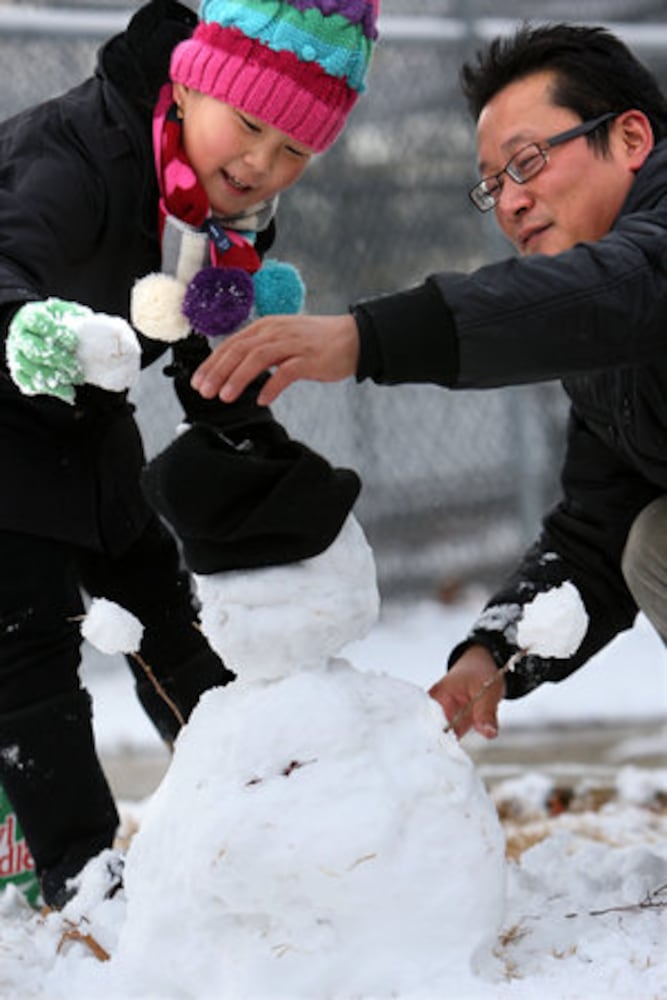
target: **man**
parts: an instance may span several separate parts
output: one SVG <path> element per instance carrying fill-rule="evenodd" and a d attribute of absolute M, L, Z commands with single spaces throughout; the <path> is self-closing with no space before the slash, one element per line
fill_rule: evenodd
<path fill-rule="evenodd" d="M 572 402 L 562 500 L 545 519 L 539 539 L 490 602 L 468 637 L 451 654 L 448 674 L 431 689 L 460 737 L 471 727 L 490 738 L 497 734 L 497 707 L 502 696 L 522 696 L 543 682 L 564 679 L 631 623 L 640 607 L 667 641 L 667 308 L 667 103 L 654 78 L 617 38 L 600 28 L 554 25 L 520 28 L 513 37 L 497 39 L 462 72 L 464 90 L 477 125 L 480 180 L 469 194 L 478 210 L 491 211 L 520 256 L 470 274 L 433 274 L 419 287 L 356 305 L 349 316 L 265 318 L 226 342 L 195 374 L 193 384 L 202 394 L 232 401 L 259 370 L 274 368 L 259 400 L 267 405 L 295 379 L 339 380 L 352 374 L 381 383 L 433 382 L 453 388 L 480 388 L 561 378 Z M 567 580 L 574 584 L 584 602 L 589 624 L 579 648 L 567 657 L 520 653 L 517 632 L 524 604 Z M 512 672 L 501 671 L 515 653 Z"/>

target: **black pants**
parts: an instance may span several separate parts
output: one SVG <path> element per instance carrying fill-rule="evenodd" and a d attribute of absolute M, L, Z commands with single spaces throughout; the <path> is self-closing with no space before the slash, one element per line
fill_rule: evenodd
<path fill-rule="evenodd" d="M 187 719 L 203 691 L 233 680 L 197 627 L 189 577 L 181 570 L 175 542 L 160 522 L 154 518 L 141 537 L 121 556 L 114 558 L 48 539 L 0 531 L 0 781 L 13 805 L 34 858 L 47 902 L 59 903 L 65 879 L 77 873 L 86 861 L 112 842 L 119 818 L 95 751 L 88 694 L 81 689 L 79 674 L 81 637 L 82 589 L 93 597 L 105 597 L 134 614 L 145 628 L 139 653 L 169 698 L 165 700 L 133 656 L 128 657 L 141 703 L 165 741 L 172 742 L 180 728 L 179 717 Z"/>

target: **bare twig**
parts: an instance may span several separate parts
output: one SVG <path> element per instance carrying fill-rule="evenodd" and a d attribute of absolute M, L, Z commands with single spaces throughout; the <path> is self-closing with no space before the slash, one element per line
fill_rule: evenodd
<path fill-rule="evenodd" d="M 167 693 L 153 672 L 151 668 L 144 660 L 138 652 L 132 652 L 130 655 L 138 662 L 144 672 L 160 698 L 162 698 L 173 713 L 181 727 L 185 726 L 185 719 L 177 706 Z"/>
<path fill-rule="evenodd" d="M 667 908 L 667 897 L 657 898 L 667 892 L 667 882 L 654 890 L 649 890 L 643 899 L 637 903 L 612 906 L 601 909 L 587 911 L 587 915 L 594 916 L 604 915 L 615 912 L 634 912 L 646 909 L 658 909 Z M 574 918 L 580 916 L 576 911 L 566 914 L 566 918 Z"/>
<path fill-rule="evenodd" d="M 153 672 L 150 666 L 146 663 L 138 652 L 131 651 L 126 655 L 131 655 L 139 664 L 160 698 L 166 703 L 173 713 L 182 728 L 185 724 L 185 719 L 177 706 L 167 693 Z M 86 617 L 85 615 L 69 616 L 67 620 L 73 622 L 78 622 L 83 621 Z M 193 622 L 195 629 L 197 624 Z"/>

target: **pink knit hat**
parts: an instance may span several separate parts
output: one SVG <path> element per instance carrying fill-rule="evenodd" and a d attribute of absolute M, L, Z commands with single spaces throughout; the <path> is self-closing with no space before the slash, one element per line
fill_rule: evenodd
<path fill-rule="evenodd" d="M 377 31 L 376 24 L 379 0 L 203 0 L 200 9 L 200 21 L 191 38 L 175 47 L 171 62 L 171 79 L 241 109 L 286 133 L 317 153 L 325 150 L 338 136 L 365 83 L 365 79 Z"/>

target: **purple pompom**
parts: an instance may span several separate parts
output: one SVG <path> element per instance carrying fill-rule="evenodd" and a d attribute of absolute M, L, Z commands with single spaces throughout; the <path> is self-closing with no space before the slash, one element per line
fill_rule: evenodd
<path fill-rule="evenodd" d="M 231 333 L 246 321 L 253 307 L 254 293 L 252 276 L 242 269 L 229 267 L 207 267 L 198 272 L 187 286 L 182 307 L 182 311 L 196 332 L 209 337 L 216 337 Z"/>

